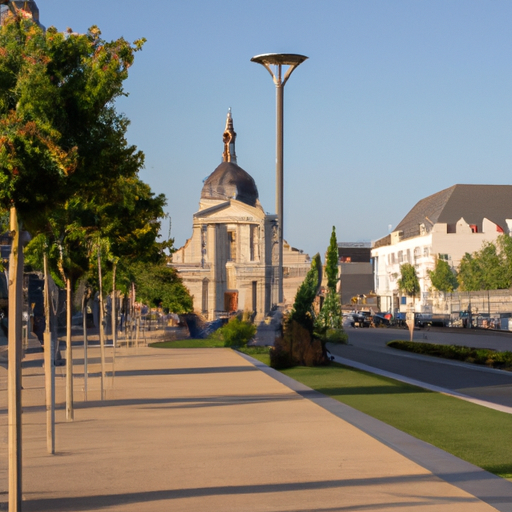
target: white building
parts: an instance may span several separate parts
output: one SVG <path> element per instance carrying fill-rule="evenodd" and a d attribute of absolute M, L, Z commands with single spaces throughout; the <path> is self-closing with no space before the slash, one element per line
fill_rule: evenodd
<path fill-rule="evenodd" d="M 265 213 L 259 201 L 257 187 L 252 177 L 237 164 L 235 149 L 236 134 L 233 128 L 233 120 L 229 111 L 223 136 L 224 148 L 223 161 L 204 182 L 198 210 L 193 216 L 193 236 L 172 255 L 172 266 L 176 268 L 185 285 L 193 297 L 195 312 L 210 320 L 223 313 L 241 310 L 254 313 L 256 321 L 262 320 L 277 302 L 277 267 L 278 261 L 277 216 Z M 284 243 L 283 258 L 283 287 L 285 303 L 292 304 L 297 289 L 310 267 L 309 256 Z"/>
<path fill-rule="evenodd" d="M 427 271 L 435 269 L 436 258 L 446 259 L 452 268 L 456 269 L 465 253 L 472 253 L 481 249 L 483 243 L 493 241 L 502 233 L 510 234 L 512 227 L 512 185 L 462 185 L 458 184 L 419 201 L 397 226 L 391 234 L 375 242 L 372 249 L 372 256 L 374 261 L 375 290 L 380 299 L 381 311 L 393 311 L 400 308 L 403 312 L 406 306 L 411 300 L 400 296 L 397 284 L 400 274 L 400 266 L 406 262 L 414 265 L 420 284 L 421 293 L 414 303 L 417 312 L 431 312 L 431 306 L 426 298 L 432 285 Z"/>

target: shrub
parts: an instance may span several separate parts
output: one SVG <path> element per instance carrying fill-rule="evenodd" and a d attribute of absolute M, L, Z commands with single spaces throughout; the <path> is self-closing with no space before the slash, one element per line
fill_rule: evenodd
<path fill-rule="evenodd" d="M 246 346 L 249 341 L 256 335 L 256 326 L 250 322 L 245 320 L 241 320 L 237 317 L 233 317 L 227 324 L 213 332 L 209 337 L 213 339 L 218 339 L 224 341 L 224 346 L 229 347 L 241 347 Z"/>
<path fill-rule="evenodd" d="M 326 341 L 331 343 L 340 344 L 347 344 L 348 342 L 348 334 L 342 329 L 327 329 L 326 334 Z"/>
<path fill-rule="evenodd" d="M 323 345 L 320 339 L 313 337 L 309 330 L 296 321 L 289 318 L 284 322 L 284 332 L 282 337 L 276 339 L 274 347 L 270 352 L 271 367 L 278 369 L 282 369 L 297 365 L 308 366 L 314 366 L 324 364 L 328 361 L 325 355 Z"/>
<path fill-rule="evenodd" d="M 275 369 L 284 369 L 289 368 L 293 366 L 290 355 L 290 353 L 283 349 L 282 345 L 280 343 L 281 338 L 277 338 L 274 346 L 270 348 L 269 352 L 270 358 L 270 366 Z"/>
<path fill-rule="evenodd" d="M 498 368 L 512 368 L 512 352 L 507 351 L 503 352 L 498 352 L 492 349 L 486 349 L 463 346 L 445 345 L 423 343 L 397 340 L 388 342 L 387 346 L 416 353 L 429 355 L 468 362 Z"/>

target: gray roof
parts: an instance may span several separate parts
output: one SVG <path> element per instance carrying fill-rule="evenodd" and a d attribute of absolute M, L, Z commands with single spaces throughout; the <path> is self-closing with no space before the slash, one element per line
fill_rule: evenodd
<path fill-rule="evenodd" d="M 469 224 L 476 225 L 481 233 L 483 219 L 487 218 L 502 228 L 504 232 L 508 232 L 507 224 L 505 219 L 512 219 L 512 185 L 469 185 L 457 184 L 421 200 L 416 204 L 393 231 L 403 231 L 403 239 L 420 235 L 420 224 L 424 224 L 426 230 L 430 231 L 433 225 L 437 223 L 447 223 L 449 232 L 454 232 L 456 224 L 462 217 Z"/>
<path fill-rule="evenodd" d="M 224 200 L 235 199 L 254 207 L 258 198 L 258 191 L 254 179 L 245 171 L 236 164 L 232 162 L 222 162 L 206 180 L 201 193 L 201 198 Z"/>

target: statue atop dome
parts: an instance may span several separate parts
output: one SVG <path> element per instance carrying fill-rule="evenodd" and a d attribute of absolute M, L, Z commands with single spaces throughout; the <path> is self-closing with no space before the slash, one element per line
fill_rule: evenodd
<path fill-rule="evenodd" d="M 233 121 L 231 113 L 231 109 L 229 107 L 226 122 L 226 126 L 223 135 L 224 148 L 223 157 L 223 162 L 228 162 L 237 163 L 235 148 L 236 133 L 233 127 Z"/>

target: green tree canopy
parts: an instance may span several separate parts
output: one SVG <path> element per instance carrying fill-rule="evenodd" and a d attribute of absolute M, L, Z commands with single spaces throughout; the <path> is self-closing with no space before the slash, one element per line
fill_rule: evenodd
<path fill-rule="evenodd" d="M 311 266 L 302 284 L 300 285 L 296 294 L 295 301 L 289 319 L 291 321 L 295 321 L 312 333 L 313 329 L 315 315 L 313 309 L 313 302 L 319 290 L 321 284 L 322 268 L 320 255 L 317 253 L 312 260 Z"/>
<path fill-rule="evenodd" d="M 336 287 L 338 280 L 338 263 L 339 257 L 337 240 L 336 235 L 335 226 L 333 226 L 329 246 L 327 250 L 326 263 L 325 270 L 327 277 L 327 289 L 336 291 Z"/>
<path fill-rule="evenodd" d="M 414 266 L 409 263 L 405 263 L 400 266 L 401 277 L 398 280 L 398 285 L 399 289 L 407 295 L 413 297 L 419 293 L 420 289 L 419 281 Z"/>
<path fill-rule="evenodd" d="M 510 287 L 512 283 L 510 272 L 512 268 L 512 261 L 509 259 L 512 252 L 510 249 L 510 241 L 504 237 L 511 238 L 507 235 L 501 235 L 498 239 L 497 243 L 487 242 L 483 244 L 482 249 L 471 254 L 466 253 L 459 264 L 458 275 L 458 281 L 462 290 L 471 291 L 501 289 L 506 289 Z"/>
<path fill-rule="evenodd" d="M 172 312 L 179 314 L 187 313 L 193 311 L 193 303 L 192 298 L 180 279 L 176 270 L 163 264 L 138 263 L 133 265 L 131 269 L 133 274 L 136 287 L 137 300 L 151 306 L 161 306 L 168 309 Z"/>
<path fill-rule="evenodd" d="M 320 331 L 324 331 L 327 329 L 342 329 L 342 316 L 340 295 L 337 293 L 336 288 L 338 280 L 338 265 L 339 255 L 335 227 L 333 226 L 329 245 L 327 251 L 325 270 L 327 278 L 327 293 L 320 312 L 318 316 L 316 328 Z"/>
<path fill-rule="evenodd" d="M 434 270 L 428 272 L 433 287 L 439 291 L 452 293 L 458 286 L 458 283 L 456 273 L 452 269 L 446 260 L 440 259 L 438 257 Z"/>
<path fill-rule="evenodd" d="M 92 27 L 87 34 L 61 33 L 51 26 L 45 33 L 32 21 L 21 16 L 9 16 L 0 28 L 0 206 L 6 209 L 14 205 L 26 226 L 34 232 L 45 226 L 47 212 L 65 201 L 79 188 L 86 190 L 102 179 L 105 184 L 118 175 L 120 166 L 126 166 L 124 157 L 131 155 L 137 160 L 143 159 L 123 138 L 127 121 L 115 112 L 112 101 L 124 94 L 123 84 L 135 53 L 142 46 L 143 41 L 136 41 L 133 46 L 121 38 L 111 43 L 103 40 L 97 27 Z"/>

